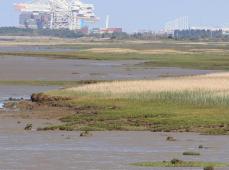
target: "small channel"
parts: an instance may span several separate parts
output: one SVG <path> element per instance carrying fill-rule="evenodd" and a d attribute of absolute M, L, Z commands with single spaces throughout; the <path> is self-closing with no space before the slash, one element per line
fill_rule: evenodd
<path fill-rule="evenodd" d="M 17 99 L 30 99 L 31 94 L 36 93 L 48 91 L 60 88 L 61 87 L 53 86 L 25 86 L 19 85 L 21 86 L 9 85 L 0 85 L 0 109 L 3 109 L 4 105 L 4 103 L 10 99 L 10 98 Z"/>

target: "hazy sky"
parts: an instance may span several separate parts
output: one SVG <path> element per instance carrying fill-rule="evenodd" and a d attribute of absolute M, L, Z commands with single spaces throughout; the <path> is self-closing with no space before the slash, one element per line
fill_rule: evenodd
<path fill-rule="evenodd" d="M 191 26 L 203 26 L 207 25 L 216 26 L 229 25 L 229 0 L 83 0 L 83 2 L 94 3 L 96 7 L 96 13 L 101 19 L 97 26 L 101 26 L 105 25 L 105 17 L 108 13 L 111 19 L 110 24 L 112 26 L 123 27 L 125 31 L 131 32 L 136 31 L 140 29 L 149 29 L 158 30 L 163 27 L 165 22 L 176 18 L 182 16 L 189 16 Z M 1 18 L 0 26 L 17 26 L 18 22 L 18 12 L 14 11 L 13 4 L 16 2 L 30 2 L 30 0 L 0 0 L 0 20 Z"/>

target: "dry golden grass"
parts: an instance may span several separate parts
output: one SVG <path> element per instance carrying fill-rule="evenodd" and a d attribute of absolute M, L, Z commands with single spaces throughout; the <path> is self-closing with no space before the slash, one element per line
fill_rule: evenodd
<path fill-rule="evenodd" d="M 92 49 L 84 50 L 88 52 L 101 53 L 135 53 L 139 51 L 136 50 L 121 48 L 90 48 Z"/>
<path fill-rule="evenodd" d="M 215 74 L 185 77 L 173 78 L 169 78 L 157 80 L 150 80 L 128 81 L 121 81 L 107 82 L 82 86 L 73 88 L 67 89 L 67 91 L 81 92 L 92 93 L 100 93 L 119 94 L 136 93 L 153 92 L 171 92 L 194 91 L 207 91 L 214 92 L 217 94 L 227 94 L 229 91 L 229 73 L 219 73 Z"/>
<path fill-rule="evenodd" d="M 217 53 L 215 54 L 222 53 L 228 53 L 229 51 L 229 50 L 221 49 L 191 49 L 188 51 L 198 53 Z"/>
<path fill-rule="evenodd" d="M 181 50 L 166 49 L 160 49 L 156 50 L 145 50 L 139 51 L 139 53 L 144 54 L 192 54 L 192 52 L 180 51 Z"/>
<path fill-rule="evenodd" d="M 85 50 L 84 51 L 96 53 L 113 53 L 120 54 L 133 53 L 154 55 L 155 54 L 185 54 L 202 53 L 228 53 L 229 51 L 229 50 L 221 49 L 190 49 L 185 51 L 173 49 L 161 49 L 143 50 L 137 50 L 125 48 L 93 48 Z"/>
<path fill-rule="evenodd" d="M 147 54 L 189 54 L 192 52 L 186 52 L 177 50 L 169 49 L 164 49 L 148 50 L 136 50 L 125 48 L 92 48 L 90 49 L 84 50 L 84 51 L 96 53 L 110 53 L 123 54 L 130 53 Z"/>
<path fill-rule="evenodd" d="M 99 109 L 97 114 L 90 115 L 85 113 L 79 114 L 75 114 L 62 120 L 66 122 L 67 128 L 79 129 L 85 128 L 92 130 L 151 130 L 155 132 L 175 132 L 179 131 L 196 132 L 211 134 L 229 134 L 228 128 L 229 120 L 229 113 L 228 109 L 229 103 L 229 73 L 221 73 L 219 74 L 214 74 L 206 75 L 175 78 L 168 78 L 159 80 L 139 81 L 121 81 L 93 84 L 68 89 L 49 92 L 49 95 L 58 96 L 68 96 L 72 97 L 71 104 L 87 106 L 97 106 Z"/>

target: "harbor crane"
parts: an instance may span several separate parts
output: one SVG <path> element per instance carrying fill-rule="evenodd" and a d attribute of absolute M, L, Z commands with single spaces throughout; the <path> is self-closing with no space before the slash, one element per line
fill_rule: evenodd
<path fill-rule="evenodd" d="M 28 3 L 21 3 L 15 4 L 15 8 L 24 14 L 26 13 L 30 13 L 38 15 L 47 15 L 49 16 L 48 27 L 51 29 L 64 29 L 77 30 L 82 28 L 83 23 L 94 23 L 98 21 L 99 19 L 95 14 L 94 9 L 95 11 L 94 5 L 92 4 L 87 4 L 83 3 L 79 0 L 33 0 L 32 2 Z"/>

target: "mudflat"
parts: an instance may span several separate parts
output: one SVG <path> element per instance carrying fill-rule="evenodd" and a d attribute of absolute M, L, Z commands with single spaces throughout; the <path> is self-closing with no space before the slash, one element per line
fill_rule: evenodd
<path fill-rule="evenodd" d="M 177 76 L 194 75 L 212 73 L 218 71 L 206 70 L 191 69 L 173 68 L 147 68 L 138 66 L 145 62 L 142 60 L 125 60 L 119 61 L 87 60 L 73 59 L 75 60 L 67 59 L 54 59 L 34 57 L 21 57 L 15 56 L 9 57 L 0 57 L 0 80 L 5 81 L 14 80 L 12 81 L 23 80 L 32 80 L 65 81 L 92 80 L 127 80 L 150 79 L 154 79 L 167 76 Z"/>
<path fill-rule="evenodd" d="M 19 131 L 16 133 L 2 132 L 0 135 L 0 159 L 2 169 L 21 170 L 38 170 L 42 169 L 51 170 L 73 169 L 82 170 L 147 170 L 156 170 L 202 170 L 202 168 L 143 168 L 130 165 L 130 163 L 145 161 L 157 161 L 170 160 L 174 158 L 191 161 L 208 161 L 229 162 L 229 151 L 228 136 L 206 136 L 190 133 L 162 133 L 140 132 L 94 132 L 92 137 L 78 137 L 80 136 L 79 132 L 27 132 Z M 181 152 L 188 151 L 194 151 L 199 151 L 201 155 L 197 157 L 183 156 Z M 178 140 L 174 142 L 170 142 L 166 141 L 167 136 L 172 136 Z M 198 149 L 198 145 L 205 145 L 206 149 Z M 219 168 L 216 170 L 227 170 L 227 168 Z"/>

